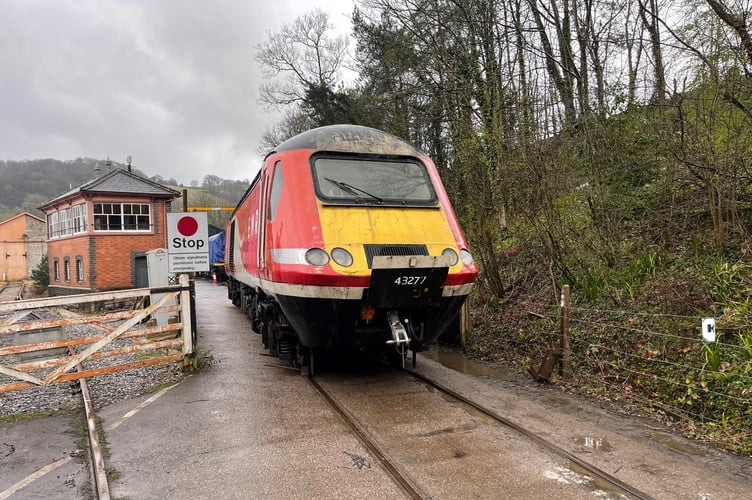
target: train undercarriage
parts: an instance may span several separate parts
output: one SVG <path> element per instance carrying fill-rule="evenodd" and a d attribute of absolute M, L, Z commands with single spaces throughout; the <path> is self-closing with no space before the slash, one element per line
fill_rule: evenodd
<path fill-rule="evenodd" d="M 369 306 L 366 300 L 343 300 L 288 297 L 270 297 L 261 290 L 246 285 L 231 278 L 228 282 L 228 298 L 250 318 L 253 331 L 261 335 L 263 345 L 271 356 L 290 362 L 304 373 L 313 375 L 316 359 L 325 353 L 345 353 L 359 350 L 381 355 L 390 362 L 404 365 L 410 353 L 414 367 L 417 352 L 426 350 L 453 321 L 464 301 L 464 297 L 441 298 L 433 303 L 411 308 L 377 308 Z"/>

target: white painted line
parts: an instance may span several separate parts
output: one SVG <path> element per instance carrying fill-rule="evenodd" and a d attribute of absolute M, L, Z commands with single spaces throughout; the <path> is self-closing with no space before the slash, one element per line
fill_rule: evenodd
<path fill-rule="evenodd" d="M 0 500 L 4 500 L 8 498 L 19 490 L 48 473 L 67 463 L 72 460 L 73 457 L 68 456 L 44 467 L 23 479 L 4 491 L 0 492 Z"/>
<path fill-rule="evenodd" d="M 133 416 L 137 413 L 156 400 L 173 387 L 174 387 L 178 384 L 175 384 L 160 391 L 155 394 L 124 415 L 124 416 L 119 419 L 111 424 L 106 430 L 113 430 L 124 422 L 129 418 Z"/>
<path fill-rule="evenodd" d="M 18 491 L 37 479 L 65 464 L 73 459 L 69 456 L 46 466 L 23 479 L 0 493 L 0 500 L 5 500 Z M 125 421 L 156 400 L 166 392 L 177 385 L 177 383 L 158 392 L 127 413 L 106 429 L 111 430 L 117 427 Z"/>

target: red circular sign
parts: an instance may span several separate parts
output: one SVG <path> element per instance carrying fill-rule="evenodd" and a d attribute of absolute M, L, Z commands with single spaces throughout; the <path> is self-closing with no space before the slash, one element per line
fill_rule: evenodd
<path fill-rule="evenodd" d="M 180 219 L 177 224 L 177 229 L 180 234 L 187 237 L 193 236 L 197 232 L 198 228 L 198 222 L 194 218 L 189 216 L 185 216 Z"/>

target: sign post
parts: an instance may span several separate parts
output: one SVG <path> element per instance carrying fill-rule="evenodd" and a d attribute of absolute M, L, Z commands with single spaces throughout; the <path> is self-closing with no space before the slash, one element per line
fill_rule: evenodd
<path fill-rule="evenodd" d="M 167 213 L 168 257 L 168 273 L 206 272 L 210 271 L 209 260 L 208 227 L 207 214 L 203 212 L 195 212 L 191 213 Z"/>

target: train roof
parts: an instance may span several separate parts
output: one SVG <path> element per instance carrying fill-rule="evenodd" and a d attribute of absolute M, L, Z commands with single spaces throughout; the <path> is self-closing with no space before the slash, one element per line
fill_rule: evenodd
<path fill-rule="evenodd" d="M 357 125 L 341 124 L 320 127 L 299 134 L 279 144 L 274 151 L 279 152 L 300 149 L 310 149 L 328 151 L 365 154 L 422 156 L 421 152 L 411 144 L 389 133 L 377 129 Z"/>

